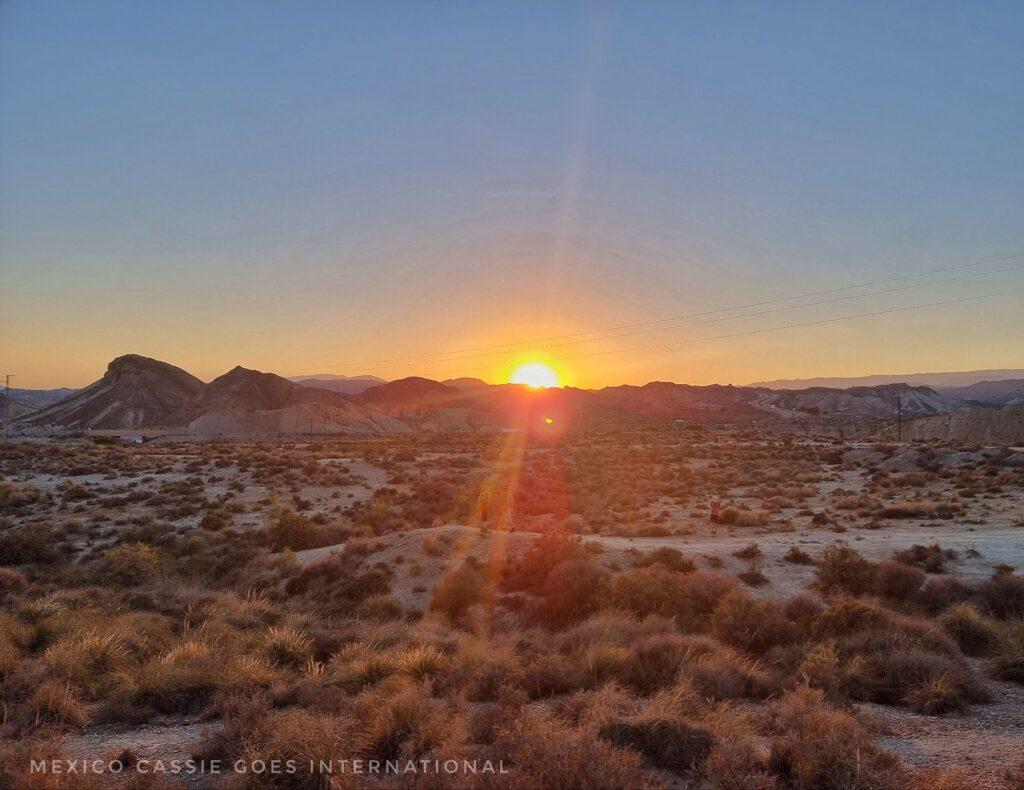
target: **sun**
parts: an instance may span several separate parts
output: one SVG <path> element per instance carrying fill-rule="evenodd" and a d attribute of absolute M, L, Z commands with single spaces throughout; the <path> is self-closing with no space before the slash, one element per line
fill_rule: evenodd
<path fill-rule="evenodd" d="M 540 362 L 524 363 L 515 368 L 510 377 L 510 383 L 523 384 L 535 389 L 558 387 L 560 383 L 559 375 L 549 366 Z"/>

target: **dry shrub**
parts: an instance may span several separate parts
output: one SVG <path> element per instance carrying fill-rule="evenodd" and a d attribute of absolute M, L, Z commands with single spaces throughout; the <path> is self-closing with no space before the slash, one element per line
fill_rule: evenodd
<path fill-rule="evenodd" d="M 57 738 L 29 736 L 17 740 L 5 738 L 0 739 L 0 787 L 15 790 L 64 790 L 70 786 L 67 774 L 41 773 L 32 773 L 29 769 L 32 760 L 60 760 L 67 756 L 61 751 L 61 743 Z M 80 773 L 74 777 L 76 790 L 106 790 L 108 778 L 96 774 Z"/>
<path fill-rule="evenodd" d="M 168 714 L 190 712 L 198 709 L 214 691 L 226 683 L 223 661 L 207 645 L 190 639 L 181 643 L 158 658 L 150 660 L 120 676 L 120 683 L 113 693 L 111 703 L 126 710 L 151 711 Z"/>
<path fill-rule="evenodd" d="M 815 584 L 818 589 L 826 593 L 842 592 L 852 595 L 862 595 L 871 591 L 874 585 L 875 575 L 874 565 L 853 548 L 841 543 L 836 543 L 826 548 L 820 556 L 815 574 L 816 579 Z"/>
<path fill-rule="evenodd" d="M 792 545 L 783 557 L 784 561 L 796 564 L 809 565 L 814 563 L 812 556 L 795 545 Z"/>
<path fill-rule="evenodd" d="M 318 771 L 320 761 L 336 761 L 340 755 L 349 755 L 352 750 L 352 741 L 348 734 L 351 723 L 334 715 L 327 715 L 294 708 L 269 714 L 255 726 L 254 718 L 262 712 L 235 721 L 245 722 L 246 727 L 236 735 L 239 744 L 211 743 L 207 745 L 206 759 L 216 759 L 224 754 L 237 755 L 249 764 L 259 760 L 268 765 L 273 761 L 294 761 L 297 769 L 294 774 L 274 773 L 268 770 L 262 773 L 250 772 L 233 776 L 232 786 L 249 790 L 265 790 L 284 788 L 291 790 L 322 790 L 330 786 L 329 775 Z"/>
<path fill-rule="evenodd" d="M 305 664 L 312 656 L 313 641 L 309 636 L 292 627 L 270 627 L 264 636 L 261 652 L 273 665 L 293 668 L 297 668 Z"/>
<path fill-rule="evenodd" d="M 285 583 L 284 588 L 287 595 L 305 595 L 320 602 L 329 602 L 333 608 L 340 608 L 346 613 L 367 597 L 389 593 L 389 587 L 386 573 L 375 568 L 365 572 L 356 572 L 344 558 L 336 556 L 319 561 L 298 569 Z"/>
<path fill-rule="evenodd" d="M 359 723 L 353 734 L 353 742 L 356 752 L 370 759 L 387 760 L 420 760 L 432 754 L 440 756 L 437 750 L 443 746 L 447 747 L 443 757 L 455 757 L 465 734 L 461 716 L 442 701 L 432 697 L 429 684 L 383 683 L 378 688 L 361 693 L 354 702 L 353 714 Z"/>
<path fill-rule="evenodd" d="M 935 578 L 928 578 L 915 596 L 915 600 L 922 605 L 927 612 L 934 614 L 941 612 L 953 604 L 969 600 L 972 595 L 970 588 L 961 580 L 953 576 Z"/>
<path fill-rule="evenodd" d="M 362 642 L 348 644 L 332 658 L 328 667 L 328 672 L 331 680 L 349 691 L 358 691 L 366 686 L 373 685 L 396 672 L 395 656 L 389 652 L 381 650 L 376 646 Z"/>
<path fill-rule="evenodd" d="M 700 571 L 683 575 L 657 567 L 652 567 L 636 571 L 626 572 L 614 577 L 610 585 L 609 598 L 613 605 L 641 615 L 656 615 L 674 618 L 681 629 L 689 631 L 706 631 L 711 613 L 719 601 L 736 587 L 735 582 L 724 575 Z"/>
<path fill-rule="evenodd" d="M 818 596 L 805 592 L 801 592 L 786 599 L 782 604 L 784 616 L 806 630 L 811 629 L 817 618 L 826 608 Z"/>
<path fill-rule="evenodd" d="M 950 518 L 963 511 L 963 504 L 955 500 L 948 501 L 927 501 L 897 502 L 886 505 L 878 510 L 875 515 L 881 518 L 898 519 L 933 518 Z"/>
<path fill-rule="evenodd" d="M 43 524 L 30 524 L 6 529 L 0 532 L 0 565 L 11 566 L 34 564 L 47 564 L 55 562 L 58 558 L 57 543 L 56 537 L 52 528 Z"/>
<path fill-rule="evenodd" d="M 761 746 L 762 737 L 746 716 L 738 715 L 727 703 L 706 718 L 707 726 L 715 738 L 715 742 L 703 766 L 704 778 L 712 790 L 775 790 L 777 785 L 776 779 L 768 769 L 769 751 Z"/>
<path fill-rule="evenodd" d="M 895 760 L 878 747 L 871 736 L 851 714 L 831 708 L 820 691 L 803 686 L 772 705 L 775 732 L 771 740 L 771 765 L 787 785 L 800 790 L 823 788 L 846 788 L 850 790 L 878 790 L 897 786 Z"/>
<path fill-rule="evenodd" d="M 937 713 L 965 708 L 968 703 L 986 701 L 988 697 L 981 680 L 965 661 L 954 643 L 930 621 L 897 614 L 881 607 L 856 599 L 837 599 L 819 618 L 815 628 L 818 638 L 831 639 L 844 667 L 845 692 L 856 699 L 895 705 L 905 705 L 924 713 Z"/>
<path fill-rule="evenodd" d="M 884 561 L 877 564 L 875 592 L 879 595 L 894 601 L 905 601 L 917 592 L 925 580 L 925 576 L 922 571 L 914 567 L 895 561 Z"/>
<path fill-rule="evenodd" d="M 224 593 L 209 610 L 209 616 L 221 619 L 233 627 L 245 630 L 261 630 L 281 619 L 283 612 L 263 593 L 256 591 L 249 591 L 242 598 L 233 593 Z"/>
<path fill-rule="evenodd" d="M 12 568 L 0 567 L 0 598 L 10 595 L 14 595 L 27 589 L 29 584 L 27 577 L 22 573 Z"/>
<path fill-rule="evenodd" d="M 121 545 L 106 551 L 95 565 L 95 577 L 100 584 L 130 587 L 140 585 L 154 580 L 161 574 L 169 560 L 166 554 L 148 544 L 138 543 L 133 545 Z"/>
<path fill-rule="evenodd" d="M 679 721 L 662 719 L 647 720 L 643 719 L 610 723 L 600 729 L 600 737 L 621 748 L 628 748 L 641 754 L 654 766 L 677 773 L 697 768 L 707 756 L 714 744 L 714 739 L 706 729 Z"/>
<path fill-rule="evenodd" d="M 583 685 L 585 681 L 582 669 L 558 653 L 545 653 L 538 656 L 523 669 L 522 686 L 531 699 L 541 699 L 569 693 Z"/>
<path fill-rule="evenodd" d="M 405 613 L 404 607 L 399 599 L 391 594 L 370 596 L 359 603 L 355 610 L 355 616 L 360 619 L 375 621 L 389 621 L 401 619 Z"/>
<path fill-rule="evenodd" d="M 599 610 L 604 603 L 610 575 L 607 570 L 589 560 L 577 559 L 560 563 L 551 569 L 542 586 L 542 598 L 533 611 L 537 619 L 551 626 L 562 626 L 581 620 Z"/>
<path fill-rule="evenodd" d="M 558 531 L 543 534 L 518 558 L 505 564 L 504 585 L 507 589 L 540 592 L 551 570 L 561 563 L 576 559 L 585 559 L 587 555 L 579 538 L 562 531 Z"/>
<path fill-rule="evenodd" d="M 984 695 L 974 698 L 965 693 L 960 680 L 951 673 L 942 668 L 936 668 L 934 655 L 912 653 L 899 659 L 894 671 L 912 675 L 911 686 L 902 697 L 902 702 L 915 711 L 924 714 L 937 715 L 953 711 L 964 711 L 971 701 L 988 701 L 988 697 Z"/>
<path fill-rule="evenodd" d="M 638 620 L 630 612 L 615 610 L 604 610 L 584 621 L 560 633 L 556 638 L 556 646 L 563 651 L 578 651 L 597 643 L 610 643 L 627 647 L 644 637 L 653 634 L 676 633 L 675 625 L 669 618 L 650 616 Z"/>
<path fill-rule="evenodd" d="M 947 561 L 956 559 L 957 553 L 950 549 L 944 549 L 936 543 L 929 546 L 916 544 L 906 549 L 900 550 L 894 553 L 893 559 L 904 564 L 920 568 L 928 573 L 938 574 L 943 572 Z"/>
<path fill-rule="evenodd" d="M 594 732 L 609 724 L 637 714 L 639 702 L 633 692 L 615 681 L 611 681 L 595 688 L 576 692 L 562 699 L 553 701 L 550 710 L 558 715 L 559 721 Z"/>
<path fill-rule="evenodd" d="M 90 719 L 87 708 L 71 684 L 48 680 L 39 685 L 32 694 L 28 702 L 28 707 L 34 722 L 45 722 L 65 727 L 78 728 L 85 726 Z"/>
<path fill-rule="evenodd" d="M 324 529 L 307 517 L 281 506 L 274 506 L 267 515 L 263 529 L 264 537 L 274 552 L 279 552 L 288 549 L 296 551 L 319 547 L 325 544 L 326 535 Z"/>
<path fill-rule="evenodd" d="M 462 563 L 444 574 L 435 588 L 430 606 L 431 610 L 443 613 L 451 619 L 456 619 L 472 606 L 489 601 L 493 594 L 492 584 L 487 576 L 485 568 L 474 557 L 469 557 Z"/>
<path fill-rule="evenodd" d="M 448 668 L 448 660 L 434 645 L 413 645 L 392 655 L 391 661 L 395 669 L 396 673 L 417 682 L 436 676 Z"/>
<path fill-rule="evenodd" d="M 677 634 L 657 634 L 644 637 L 630 648 L 621 667 L 623 679 L 646 695 L 672 685 L 676 682 L 681 666 L 693 660 L 696 655 L 694 638 Z"/>
<path fill-rule="evenodd" d="M 109 685 L 112 674 L 124 671 L 129 666 L 130 656 L 123 633 L 103 633 L 90 632 L 60 640 L 47 649 L 43 656 L 44 662 L 60 675 L 74 682 L 89 694 L 96 694 L 103 685 Z"/>
<path fill-rule="evenodd" d="M 698 692 L 702 697 L 715 700 L 747 699 L 763 699 L 778 689 L 778 682 L 754 661 L 708 637 L 689 637 L 687 643 L 687 653 L 679 669 L 679 678 Z"/>
<path fill-rule="evenodd" d="M 1024 618 L 1024 578 L 1011 572 L 995 572 L 993 576 L 984 582 L 979 589 L 980 598 L 987 610 L 1000 619 Z"/>
<path fill-rule="evenodd" d="M 761 556 L 762 553 L 757 543 L 751 543 L 742 549 L 733 552 L 733 556 L 742 559 L 752 560 Z"/>
<path fill-rule="evenodd" d="M 654 778 L 644 768 L 639 755 L 632 751 L 618 748 L 588 732 L 566 726 L 544 711 L 525 708 L 503 728 L 495 742 L 495 757 L 505 761 L 510 773 L 495 778 L 494 787 L 531 789 L 545 787 L 562 787 L 580 790 L 602 790 L 615 787 L 640 787 L 654 784 Z"/>
<path fill-rule="evenodd" d="M 1006 625 L 1001 643 L 993 659 L 992 670 L 997 677 L 1003 680 L 1024 684 L 1024 621 L 1015 621 Z"/>
<path fill-rule="evenodd" d="M 722 642 L 752 653 L 762 655 L 774 647 L 792 644 L 800 640 L 804 634 L 799 626 L 786 617 L 782 607 L 777 601 L 754 598 L 741 590 L 735 590 L 723 598 L 716 607 L 712 615 L 712 633 Z"/>
<path fill-rule="evenodd" d="M 974 656 L 988 655 L 999 646 L 1000 632 L 998 624 L 980 614 L 970 603 L 960 603 L 949 607 L 939 618 L 939 622 L 945 630 L 957 643 L 961 651 L 967 655 Z"/>
<path fill-rule="evenodd" d="M 518 685 L 522 671 L 521 661 L 515 651 L 506 646 L 480 638 L 467 637 L 459 641 L 457 650 L 451 660 L 451 671 L 446 678 L 446 683 L 455 689 L 460 689 L 467 699 L 474 702 L 495 700 L 500 696 L 503 685 Z"/>
<path fill-rule="evenodd" d="M 668 547 L 660 547 L 644 555 L 639 562 L 639 566 L 644 567 L 655 565 L 660 565 L 669 570 L 681 573 L 693 573 L 697 568 L 695 561 L 691 558 L 684 555 L 678 550 Z"/>
<path fill-rule="evenodd" d="M 813 688 L 821 690 L 831 701 L 837 702 L 845 699 L 848 695 L 852 677 L 856 676 L 860 668 L 860 661 L 844 662 L 832 643 L 824 642 L 811 646 L 803 655 L 797 667 L 797 676 L 800 682 Z"/>
<path fill-rule="evenodd" d="M 762 572 L 760 563 L 755 560 L 749 563 L 747 569 L 737 574 L 737 577 L 747 585 L 753 587 L 759 587 L 767 585 L 769 581 L 768 577 Z"/>

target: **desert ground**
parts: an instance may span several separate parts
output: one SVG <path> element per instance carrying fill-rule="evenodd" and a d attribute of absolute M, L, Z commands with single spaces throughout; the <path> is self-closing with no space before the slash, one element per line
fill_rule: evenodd
<path fill-rule="evenodd" d="M 846 441 L 672 425 L 549 436 L 462 433 L 268 442 L 154 441 L 134 446 L 111 439 L 11 442 L 0 453 L 0 694 L 3 734 L 0 787 L 403 787 L 1010 788 L 1024 785 L 1024 555 L 1024 448 L 915 442 Z M 308 769 L 321 761 L 490 760 L 500 772 L 334 772 Z M 66 767 L 97 758 L 109 768 L 68 775 Z M 707 518 L 712 496 L 723 502 L 718 524 Z M 276 759 L 295 771 L 264 769 Z M 31 760 L 58 761 L 33 772 Z"/>

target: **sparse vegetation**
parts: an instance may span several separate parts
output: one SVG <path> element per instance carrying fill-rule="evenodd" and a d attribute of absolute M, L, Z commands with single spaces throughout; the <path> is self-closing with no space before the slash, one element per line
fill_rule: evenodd
<path fill-rule="evenodd" d="M 502 480 L 491 477 L 487 514 L 472 495 L 493 457 L 485 441 L 468 437 L 363 439 L 298 448 L 271 445 L 55 446 L 49 455 L 16 444 L 6 457 L 20 478 L 4 485 L 0 533 L 0 728 L 11 744 L 43 753 L 96 728 L 159 724 L 168 716 L 211 725 L 193 751 L 206 759 L 414 759 L 486 753 L 514 770 L 494 787 L 695 784 L 711 787 L 913 787 L 924 773 L 897 763 L 878 746 L 872 722 L 849 706 L 861 700 L 936 716 L 987 701 L 980 671 L 1009 682 L 1024 683 L 1024 581 L 1007 565 L 979 583 L 957 576 L 963 564 L 998 561 L 932 544 L 855 549 L 863 528 L 889 529 L 897 517 L 882 512 L 917 485 L 971 485 L 985 495 L 973 471 L 951 471 L 946 478 L 865 472 L 863 491 L 844 478 L 842 489 L 822 498 L 816 488 L 831 468 L 854 469 L 833 446 L 809 449 L 789 439 L 754 440 L 731 433 L 681 431 L 668 437 L 640 432 L 622 438 L 587 435 L 529 449 L 519 490 L 502 522 Z M 724 535 L 712 536 L 700 508 L 707 491 L 728 494 Z M 44 470 L 56 479 L 52 491 L 29 480 Z M 295 787 L 322 786 L 308 771 L 295 775 Z M 480 528 L 443 526 L 477 513 Z M 273 783 L 249 775 L 240 786 L 269 787 Z M 363 487 L 358 469 L 386 481 Z M 841 543 L 827 530 L 846 529 Z"/>

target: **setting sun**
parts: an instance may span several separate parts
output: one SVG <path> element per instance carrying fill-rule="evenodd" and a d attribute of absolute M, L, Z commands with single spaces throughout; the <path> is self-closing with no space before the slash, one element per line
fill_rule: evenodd
<path fill-rule="evenodd" d="M 510 383 L 526 385 L 533 388 L 550 388 L 560 386 L 560 380 L 557 372 L 544 363 L 533 362 L 520 365 L 514 370 L 509 379 Z"/>

